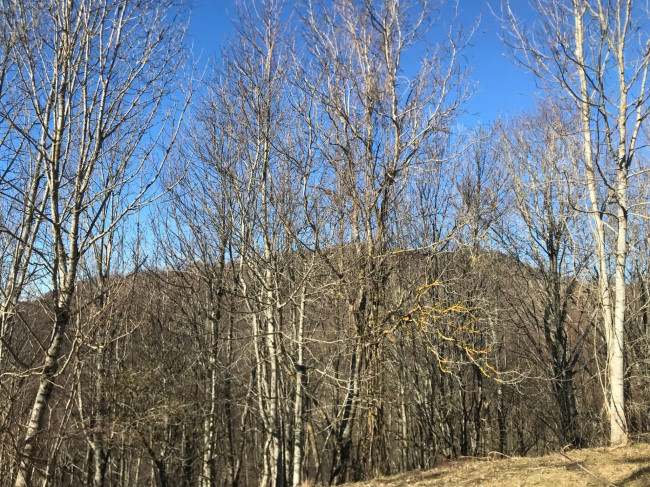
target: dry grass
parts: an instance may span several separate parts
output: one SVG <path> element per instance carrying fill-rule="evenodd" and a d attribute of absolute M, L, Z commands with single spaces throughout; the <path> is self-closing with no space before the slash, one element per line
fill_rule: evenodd
<path fill-rule="evenodd" d="M 645 487 L 650 486 L 650 444 L 633 444 L 619 448 L 603 448 L 576 450 L 534 458 L 476 459 L 459 461 L 427 471 L 417 471 L 355 484 L 350 484 L 358 487 L 449 486 L 515 487 L 526 486 L 578 487 L 587 486 L 593 487 L 610 486 Z"/>

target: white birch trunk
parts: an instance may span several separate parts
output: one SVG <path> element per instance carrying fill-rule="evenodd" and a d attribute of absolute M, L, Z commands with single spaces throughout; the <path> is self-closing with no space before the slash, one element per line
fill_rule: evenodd
<path fill-rule="evenodd" d="M 293 450 L 292 487 L 299 487 L 301 483 L 301 472 L 304 448 L 303 418 L 303 397 L 304 393 L 303 386 L 306 381 L 306 371 L 304 363 L 304 344 L 303 339 L 305 296 L 305 289 L 303 284 L 301 294 L 299 312 L 296 334 L 297 356 L 295 385 L 294 414 L 294 439 Z"/>
<path fill-rule="evenodd" d="M 618 235 L 617 242 L 615 292 L 616 306 L 612 305 L 605 236 L 605 227 L 597 190 L 597 178 L 593 150 L 593 144 L 591 132 L 591 99 L 588 87 L 584 51 L 584 28 L 583 21 L 586 4 L 574 2 L 575 31 L 575 48 L 580 87 L 580 110 L 584 143 L 584 159 L 586 170 L 591 216 L 594 223 L 594 236 L 599 278 L 599 292 L 603 315 L 603 324 L 607 347 L 607 368 L 609 383 L 610 444 L 626 443 L 627 437 L 624 410 L 623 379 L 624 373 L 623 350 L 623 331 L 625 307 L 625 286 L 624 269 L 627 250 L 626 235 L 626 213 L 618 200 L 617 216 L 618 220 Z M 617 173 L 617 188 L 619 199 L 627 193 L 627 176 L 622 181 L 620 169 Z"/>

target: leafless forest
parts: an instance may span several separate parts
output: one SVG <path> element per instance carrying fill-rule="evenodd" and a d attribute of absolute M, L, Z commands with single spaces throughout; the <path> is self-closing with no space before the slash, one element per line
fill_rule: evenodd
<path fill-rule="evenodd" d="M 463 6 L 423 0 L 243 0 L 233 15 L 234 30 L 206 69 L 198 68 L 186 36 L 191 7 L 178 0 L 3 0 L 0 4 L 0 486 L 284 486 L 329 485 L 432 466 L 444 460 L 467 456 L 538 455 L 562 448 L 647 441 L 650 430 L 650 282 L 648 154 L 650 19 L 645 2 L 629 0 L 535 0 L 531 2 L 496 2 L 483 13 L 499 17 L 504 53 L 538 80 L 537 108 L 474 127 L 464 122 L 477 83 L 465 56 L 481 24 L 462 25 L 453 15 Z"/>

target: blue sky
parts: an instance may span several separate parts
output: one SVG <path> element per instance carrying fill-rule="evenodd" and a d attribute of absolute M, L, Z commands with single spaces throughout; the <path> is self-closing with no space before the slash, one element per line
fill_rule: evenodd
<path fill-rule="evenodd" d="M 539 97 L 533 77 L 511 61 L 507 49 L 500 40 L 501 28 L 498 21 L 492 13 L 486 0 L 460 0 L 460 23 L 468 29 L 474 24 L 481 13 L 481 23 L 469 49 L 465 53 L 467 61 L 472 71 L 472 80 L 477 83 L 477 91 L 467 106 L 468 115 L 462 119 L 464 124 L 472 125 L 478 121 L 485 123 L 492 121 L 500 115 L 509 117 L 533 108 Z M 203 62 L 212 57 L 218 57 L 220 48 L 232 33 L 231 19 L 236 15 L 235 0 L 197 0 L 192 14 L 188 40 L 193 43 L 195 55 Z M 491 3 L 497 11 L 500 3 L 495 0 Z"/>

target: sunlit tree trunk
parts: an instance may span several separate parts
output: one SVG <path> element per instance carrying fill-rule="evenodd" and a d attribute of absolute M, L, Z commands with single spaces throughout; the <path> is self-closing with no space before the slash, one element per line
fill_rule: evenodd
<path fill-rule="evenodd" d="M 47 197 L 42 209 L 50 228 L 44 246 L 38 253 L 50 276 L 48 300 L 52 318 L 51 332 L 41 364 L 37 369 L 38 386 L 23 433 L 16 486 L 29 486 L 38 481 L 31 476 L 43 455 L 37 448 L 39 437 L 43 432 L 56 378 L 59 374 L 77 283 L 80 262 L 92 244 L 142 204 L 155 181 L 169 152 L 163 152 L 156 165 L 152 160 L 152 145 L 172 143 L 178 120 L 162 116 L 159 108 L 176 83 L 171 78 L 181 62 L 178 25 L 171 25 L 163 12 L 170 12 L 170 2 L 155 5 L 125 0 L 95 4 L 88 1 L 52 0 L 45 9 L 38 4 L 24 4 L 14 12 L 13 23 L 23 31 L 12 51 L 18 73 L 16 90 L 30 101 L 26 113 L 14 121 L 25 136 L 25 142 L 42 160 Z M 96 222 L 113 195 L 127 185 L 131 196 L 120 204 L 119 213 L 109 228 L 99 229 Z M 29 133 L 40 128 L 41 139 L 30 138 Z M 29 220 L 34 201 L 33 197 L 26 215 Z M 158 134 L 147 134 L 147 129 L 160 130 Z M 145 183 L 134 183 L 141 177 Z M 31 245 L 31 236 L 24 243 Z"/>
<path fill-rule="evenodd" d="M 593 222 L 593 235 L 604 331 L 607 347 L 607 397 L 611 445 L 624 444 L 627 440 L 624 387 L 625 365 L 624 357 L 626 301 L 626 264 L 629 247 L 627 234 L 630 214 L 629 189 L 630 169 L 635 159 L 641 126 L 648 114 L 647 99 L 648 95 L 647 76 L 650 54 L 648 47 L 647 9 L 632 0 L 605 2 L 598 0 L 537 0 L 535 7 L 542 20 L 535 32 L 525 33 L 507 4 L 507 12 L 513 36 L 513 47 L 527 54 L 522 62 L 541 78 L 558 86 L 567 97 L 574 102 L 580 116 L 583 148 L 584 178 L 588 191 L 588 210 Z"/>

